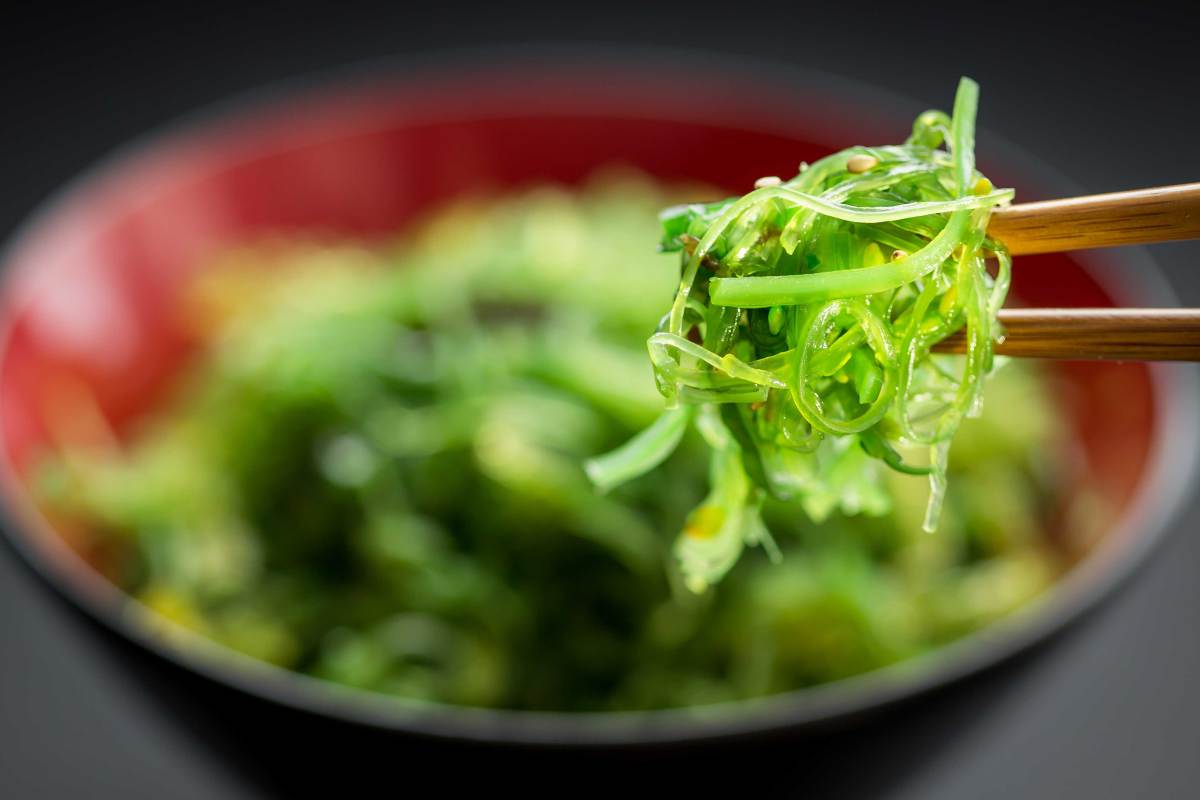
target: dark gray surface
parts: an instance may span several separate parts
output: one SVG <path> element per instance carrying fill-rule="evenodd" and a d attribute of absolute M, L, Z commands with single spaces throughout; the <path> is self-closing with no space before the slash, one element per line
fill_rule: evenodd
<path fill-rule="evenodd" d="M 934 104 L 947 104 L 957 74 L 970 73 L 983 85 L 982 125 L 1025 146 L 1093 192 L 1199 179 L 1197 69 L 1190 61 L 1196 23 L 1142 6 L 1126 13 L 1093 6 L 1084 14 L 988 4 L 985 19 L 940 23 L 933 7 L 918 16 L 924 34 L 942 43 L 928 54 L 877 36 L 885 16 L 859 4 L 849 13 L 743 9 L 747 14 L 645 11 L 638 15 L 564 9 L 528 17 L 507 3 L 482 11 L 452 8 L 376 11 L 278 6 L 223 13 L 208 3 L 179 21 L 166 20 L 160 11 L 113 10 L 86 20 L 49 5 L 10 25 L 1 80 L 11 114 L 0 132 L 1 226 L 7 231 L 46 193 L 128 138 L 181 113 L 255 85 L 330 65 L 433 46 L 528 40 L 661 43 L 757 53 L 859 78 Z M 1195 797 L 1200 774 L 1194 743 L 1200 739 L 1200 627 L 1194 623 L 1200 599 L 1200 503 L 1193 500 L 1166 543 L 1121 593 L 1078 629 L 1016 666 L 860 731 L 707 761 L 706 768 L 744 774 L 810 796 L 917 798 Z M 298 766 L 254 755 L 269 727 L 245 732 L 202 703 L 188 705 L 126 652 L 113 647 L 45 591 L 5 549 L 0 554 L 0 797 L 249 797 L 296 794 Z M 1154 249 L 1185 304 L 1200 305 L 1200 244 L 1179 244 Z M 463 764 L 424 756 L 416 766 L 396 744 L 397 782 L 414 767 L 463 776 Z"/>
<path fill-rule="evenodd" d="M 197 745 L 181 721 L 164 712 L 135 676 L 98 649 L 95 637 L 82 630 L 79 619 L 32 579 L 27 570 L 6 553 L 0 560 L 0 641 L 4 641 L 0 668 L 0 796 L 8 798 L 62 797 L 232 798 L 253 796 L 247 788 L 242 788 L 205 747 Z"/>

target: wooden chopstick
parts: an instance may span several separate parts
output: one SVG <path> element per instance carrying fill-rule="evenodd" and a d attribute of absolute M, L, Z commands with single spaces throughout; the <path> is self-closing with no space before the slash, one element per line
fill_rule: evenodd
<path fill-rule="evenodd" d="M 1140 190 L 1020 204 L 997 208 L 992 212 L 988 230 L 990 236 L 1004 243 L 1013 255 L 1030 254 L 1200 238 L 1200 182 Z"/>
<path fill-rule="evenodd" d="M 1004 329 L 1004 339 L 995 345 L 995 353 L 1011 356 L 1069 360 L 1190 361 L 1200 361 L 1200 309 L 1133 309 L 1123 308 L 1061 309 L 1005 309 L 1000 311 L 999 320 Z M 965 352 L 966 334 L 961 330 L 936 345 L 933 350 L 943 352 Z"/>

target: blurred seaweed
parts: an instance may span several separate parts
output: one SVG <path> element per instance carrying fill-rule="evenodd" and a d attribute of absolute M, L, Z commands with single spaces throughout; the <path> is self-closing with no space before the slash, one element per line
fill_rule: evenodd
<path fill-rule="evenodd" d="M 110 546 L 109 577 L 165 618 L 253 657 L 343 684 L 426 701 L 523 709 L 603 710 L 687 706 L 764 695 L 862 673 L 936 648 L 1021 608 L 1050 584 L 1061 566 L 1045 528 L 1060 470 L 1056 412 L 1041 378 L 1025 365 L 1003 364 L 991 379 L 989 411 L 967 421 L 948 466 L 953 482 L 936 535 L 921 532 L 927 480 L 888 470 L 859 446 L 828 446 L 813 463 L 803 501 L 763 500 L 761 548 L 744 554 L 716 588 L 699 595 L 687 590 L 671 541 L 709 490 L 709 449 L 694 426 L 661 424 L 649 434 L 677 447 L 659 468 L 601 495 L 582 466 L 651 425 L 663 409 L 644 344 L 679 279 L 677 258 L 656 252 L 659 207 L 679 197 L 639 176 L 601 177 L 579 190 L 543 186 L 503 197 L 459 200 L 388 245 L 283 238 L 247 244 L 201 272 L 181 313 L 207 346 L 180 381 L 173 399 L 116 446 L 67 445 L 44 458 L 35 480 L 47 512 Z"/>

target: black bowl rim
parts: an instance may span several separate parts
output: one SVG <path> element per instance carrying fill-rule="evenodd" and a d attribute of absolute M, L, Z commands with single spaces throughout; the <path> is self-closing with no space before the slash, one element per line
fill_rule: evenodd
<path fill-rule="evenodd" d="M 1106 539 L 1111 542 L 1076 566 L 1040 600 L 1011 617 L 924 656 L 841 681 L 767 697 L 693 708 L 622 712 L 534 712 L 473 708 L 412 701 L 345 687 L 279 668 L 237 653 L 162 619 L 91 569 L 57 537 L 41 542 L 25 528 L 38 514 L 21 490 L 8 458 L 0 458 L 0 525 L 11 548 L 44 582 L 98 622 L 172 664 L 239 691 L 298 711 L 383 730 L 432 738 L 484 743 L 575 747 L 671 744 L 718 740 L 814 725 L 881 709 L 953 683 L 1012 658 L 1066 626 L 1125 582 L 1164 536 L 1180 510 L 1200 464 L 1200 421 L 1191 412 L 1200 400 L 1200 371 L 1179 365 L 1151 365 L 1158 424 L 1145 477 L 1131 506 Z M 780 95 L 853 97 L 889 118 L 912 117 L 922 106 L 902 96 L 846 77 L 778 63 L 670 48 L 525 46 L 466 49 L 366 62 L 253 90 L 170 123 L 116 151 L 44 201 L 10 237 L 0 254 L 4 274 L 0 298 L 12 295 L 12 257 L 76 197 L 163 146 L 240 118 L 311 101 L 346 88 L 415 86 L 424 81 L 477 76 L 517 75 L 551 67 L 557 76 L 594 77 L 607 71 L 717 76 Z M 1142 305 L 1178 305 L 1173 292 L 1144 248 L 1125 248 L 1119 256 L 1094 252 L 1080 258 L 1107 288 Z M 984 127 L 979 136 L 992 161 L 1015 167 L 1063 196 L 1080 193 L 1075 184 L 1016 145 L 990 134 Z M 0 358 L 7 353 L 8 325 L 0 337 Z"/>

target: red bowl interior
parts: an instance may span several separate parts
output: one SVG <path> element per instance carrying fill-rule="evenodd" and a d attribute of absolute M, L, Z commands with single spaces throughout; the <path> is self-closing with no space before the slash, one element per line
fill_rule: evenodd
<path fill-rule="evenodd" d="M 50 421 L 82 412 L 58 407 L 63 391 L 86 387 L 99 409 L 119 429 L 154 405 L 195 346 L 180 323 L 175 300 L 187 278 L 226 246 L 269 233 L 305 231 L 373 237 L 392 236 L 418 214 L 460 194 L 545 182 L 578 183 L 603 164 L 627 164 L 667 180 L 699 179 L 732 193 L 744 191 L 762 174 L 794 175 L 797 164 L 855 142 L 895 141 L 905 135 L 907 122 L 849 104 L 854 100 L 815 95 L 806 102 L 715 80 L 680 96 L 678 81 L 611 72 L 602 76 L 512 74 L 442 79 L 422 86 L 379 84 L 352 92 L 317 94 L 167 138 L 83 182 L 26 234 L 8 259 L 6 288 L 0 300 L 0 454 L 12 468 L 2 477 L 10 497 L 21 495 L 19 477 L 49 440 Z M 1087 457 L 1089 481 L 1122 510 L 1143 480 L 1155 433 L 1155 383 L 1141 364 L 1070 363 L 1062 366 L 1071 423 Z M 1013 291 L 1026 304 L 1052 306 L 1107 306 L 1118 300 L 1071 255 L 1022 258 Z M 984 151 L 982 165 L 1002 185 L 1023 180 L 1003 164 L 990 164 Z M 54 536 L 48 525 L 34 522 L 39 537 Z"/>

